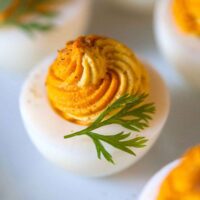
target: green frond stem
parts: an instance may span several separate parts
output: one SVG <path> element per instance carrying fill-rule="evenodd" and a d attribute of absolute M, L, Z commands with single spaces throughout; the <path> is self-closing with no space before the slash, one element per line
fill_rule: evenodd
<path fill-rule="evenodd" d="M 109 162 L 114 163 L 112 156 L 105 148 L 102 143 L 106 143 L 120 150 L 132 155 L 136 156 L 136 155 L 132 148 L 141 148 L 145 147 L 148 140 L 147 138 L 138 136 L 134 138 L 129 138 L 131 134 L 129 131 L 129 133 L 121 132 L 116 134 L 110 135 L 104 135 L 96 133 L 93 131 L 101 127 L 113 124 L 116 124 L 121 126 L 132 131 L 139 132 L 143 130 L 149 126 L 149 122 L 152 118 L 152 116 L 155 112 L 155 107 L 154 103 L 144 103 L 144 101 L 148 95 L 144 94 L 131 96 L 126 94 L 118 99 L 112 104 L 106 108 L 90 126 L 84 129 L 74 133 L 63 136 L 66 139 L 82 135 L 86 135 L 91 138 L 95 145 L 97 151 L 97 155 L 100 160 L 102 155 L 103 155 L 105 159 Z M 109 116 L 111 112 L 113 115 Z"/>

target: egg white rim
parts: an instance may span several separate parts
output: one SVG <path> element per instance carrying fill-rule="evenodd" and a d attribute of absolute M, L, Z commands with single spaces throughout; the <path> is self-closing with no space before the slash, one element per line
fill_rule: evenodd
<path fill-rule="evenodd" d="M 153 176 L 146 184 L 143 189 L 138 199 L 139 200 L 156 200 L 158 194 L 160 189 L 160 187 L 162 183 L 167 176 L 180 162 L 180 160 L 178 159 L 168 164 L 161 169 L 154 175 Z"/>

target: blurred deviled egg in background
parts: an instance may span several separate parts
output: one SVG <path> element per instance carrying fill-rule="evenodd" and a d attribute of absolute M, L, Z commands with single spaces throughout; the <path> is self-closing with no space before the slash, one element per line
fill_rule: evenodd
<path fill-rule="evenodd" d="M 162 0 L 158 1 L 155 12 L 155 33 L 158 45 L 160 49 L 164 55 L 171 65 L 177 69 L 188 81 L 200 88 L 200 0 Z"/>
<path fill-rule="evenodd" d="M 1 0 L 0 3 L 0 68 L 4 68 L 11 71 L 24 71 L 32 67 L 42 58 L 62 47 L 63 40 L 70 39 L 77 36 L 85 31 L 88 23 L 90 10 L 90 0 L 49 0 L 51 1 L 43 0 L 24 1 L 18 0 Z"/>
<path fill-rule="evenodd" d="M 112 3 L 117 5 L 118 6 L 123 7 L 121 8 L 125 9 L 129 11 L 132 11 L 142 13 L 144 14 L 151 13 L 152 9 L 153 11 L 154 4 L 156 0 L 108 0 Z"/>
<path fill-rule="evenodd" d="M 199 145 L 192 148 L 188 151 L 185 154 L 182 158 L 169 164 L 162 169 L 148 182 L 140 196 L 139 200 L 200 200 L 200 192 L 199 188 L 200 184 L 200 147 Z"/>
<path fill-rule="evenodd" d="M 28 133 L 33 142 L 42 154 L 48 159 L 69 171 L 86 176 L 104 176 L 116 173 L 128 167 L 139 159 L 147 152 L 157 139 L 164 125 L 168 115 L 169 107 L 169 96 L 168 91 L 162 78 L 153 68 L 139 60 L 130 49 L 116 40 L 105 37 L 93 35 L 89 35 L 80 37 L 73 41 L 68 42 L 64 48 L 59 51 L 56 58 L 48 58 L 31 72 L 22 90 L 20 101 L 20 108 L 23 120 Z"/>

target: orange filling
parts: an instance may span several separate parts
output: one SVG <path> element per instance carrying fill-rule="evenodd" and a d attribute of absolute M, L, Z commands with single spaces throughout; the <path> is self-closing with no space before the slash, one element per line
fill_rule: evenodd
<path fill-rule="evenodd" d="M 0 11 L 0 22 L 4 21 L 5 20 L 11 16 L 16 10 L 18 7 L 20 3 L 20 0 L 14 0 L 9 4 L 11 5 L 9 5 L 2 11 Z"/>
<path fill-rule="evenodd" d="M 148 80 L 146 72 L 141 64 L 129 49 L 120 43 L 112 39 L 98 36 L 86 36 L 84 37 L 79 37 L 77 40 L 67 43 L 65 48 L 58 52 L 58 56 L 51 66 L 49 70 L 46 82 L 46 85 L 48 97 L 52 106 L 60 115 L 66 119 L 80 124 L 87 125 L 93 122 L 98 116 L 107 106 L 118 98 L 127 93 L 131 94 L 140 93 L 148 93 Z"/>
<path fill-rule="evenodd" d="M 196 146 L 187 152 L 182 159 L 179 165 L 174 169 L 173 169 L 164 181 L 161 186 L 159 195 L 157 199 L 158 200 L 199 200 L 200 198 L 200 146 Z"/>
<path fill-rule="evenodd" d="M 175 21 L 177 25 L 180 29 L 182 31 L 189 34 L 200 35 L 200 0 L 173 0 L 173 14 Z"/>

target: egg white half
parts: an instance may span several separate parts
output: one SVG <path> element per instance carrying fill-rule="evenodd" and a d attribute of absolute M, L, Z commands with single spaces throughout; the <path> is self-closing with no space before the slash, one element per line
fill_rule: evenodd
<path fill-rule="evenodd" d="M 90 6 L 91 0 L 72 0 L 64 4 L 62 8 L 59 8 L 59 13 L 56 17 L 51 20 L 54 26 L 51 30 L 45 31 L 35 31 L 31 34 L 28 33 L 14 26 L 0 26 L 0 68 L 4 68 L 10 71 L 24 71 L 30 68 L 34 65 L 40 60 L 54 51 L 63 47 L 63 41 L 70 40 L 76 37 L 84 32 L 87 26 L 89 20 Z"/>
<path fill-rule="evenodd" d="M 152 67 L 146 66 L 150 76 L 150 92 L 149 101 L 153 101 L 156 106 L 156 113 L 153 117 L 150 127 L 141 132 L 140 135 L 149 138 L 148 145 L 144 148 L 134 150 L 137 155 L 136 157 L 130 155 L 105 144 L 106 149 L 111 153 L 115 162 L 115 165 L 108 163 L 103 157 L 101 161 L 97 157 L 95 146 L 91 139 L 86 136 L 81 136 L 68 139 L 64 139 L 63 136 L 72 132 L 73 131 L 78 131 L 86 127 L 66 121 L 56 113 L 54 111 L 48 101 L 45 88 L 45 81 L 48 68 L 54 59 L 52 57 L 47 59 L 36 67 L 34 71 L 31 72 L 24 85 L 20 98 L 20 108 L 23 120 L 28 133 L 33 142 L 41 153 L 48 159 L 72 172 L 86 176 L 106 176 L 121 171 L 137 161 L 149 150 L 157 138 L 167 118 L 169 109 L 169 94 L 163 79 Z M 99 133 L 106 134 L 113 134 L 123 130 L 130 131 L 115 125 L 109 125 L 111 126 L 104 127 L 98 130 Z M 138 133 L 132 133 L 133 137 Z"/>
<path fill-rule="evenodd" d="M 157 200 L 157 196 L 158 196 L 161 185 L 164 180 L 170 172 L 174 168 L 178 165 L 179 161 L 180 160 L 177 160 L 170 163 L 163 168 L 154 175 L 147 183 L 142 192 L 138 200 Z"/>
<path fill-rule="evenodd" d="M 158 2 L 156 6 L 154 18 L 155 30 L 155 34 L 157 41 L 159 47 L 163 54 L 172 66 L 176 67 L 178 71 L 180 71 L 186 79 L 190 81 L 194 85 L 200 87 L 200 37 L 195 36 L 185 33 L 181 32 L 175 23 L 172 13 L 172 0 L 163 0 Z"/>

